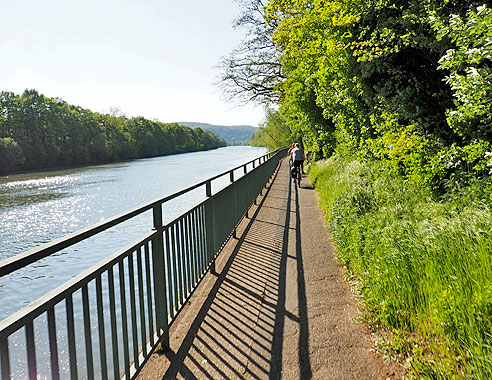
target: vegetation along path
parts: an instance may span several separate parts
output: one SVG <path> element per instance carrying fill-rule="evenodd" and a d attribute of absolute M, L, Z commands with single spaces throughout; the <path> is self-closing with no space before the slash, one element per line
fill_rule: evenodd
<path fill-rule="evenodd" d="M 337 379 L 397 379 L 396 371 L 377 357 L 371 349 L 372 345 L 368 330 L 355 320 L 357 308 L 341 272 L 341 267 L 334 258 L 332 247 L 313 188 L 306 178 L 298 189 L 289 178 L 288 164 L 285 159 L 273 181 L 238 229 L 237 239 L 231 239 L 217 261 L 217 275 L 207 274 L 178 319 L 170 328 L 170 350 L 163 353 L 154 353 L 139 375 L 138 379 Z"/>

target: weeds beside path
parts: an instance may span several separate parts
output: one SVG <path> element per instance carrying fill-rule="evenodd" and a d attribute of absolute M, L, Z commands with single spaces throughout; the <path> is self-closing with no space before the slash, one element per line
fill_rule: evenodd
<path fill-rule="evenodd" d="M 319 162 L 312 168 L 310 175 L 315 181 L 337 250 L 337 256 L 357 280 L 364 307 L 366 320 L 386 332 L 385 346 L 408 367 L 412 379 L 463 379 L 488 380 L 492 378 L 492 265 L 492 194 L 490 180 L 476 180 L 455 189 L 451 187 L 444 193 L 435 192 L 397 174 L 394 170 L 376 161 L 358 161 L 335 155 L 328 160 Z"/>

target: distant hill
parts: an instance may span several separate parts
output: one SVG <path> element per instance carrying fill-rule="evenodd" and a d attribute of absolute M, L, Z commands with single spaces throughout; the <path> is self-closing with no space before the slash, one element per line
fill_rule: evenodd
<path fill-rule="evenodd" d="M 210 131 L 216 136 L 224 139 L 229 144 L 239 144 L 249 142 L 252 134 L 257 132 L 258 128 L 248 125 L 236 125 L 228 126 L 214 125 L 205 123 L 193 122 L 178 122 L 178 124 L 194 128 L 200 127 L 201 129 Z"/>

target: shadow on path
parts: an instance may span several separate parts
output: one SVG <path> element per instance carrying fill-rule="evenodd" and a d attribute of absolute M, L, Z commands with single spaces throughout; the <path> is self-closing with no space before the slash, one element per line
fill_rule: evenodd
<path fill-rule="evenodd" d="M 316 196 L 308 179 L 304 180 L 302 188 L 295 186 L 290 178 L 287 162 L 283 162 L 258 205 L 250 210 L 251 219 L 244 219 L 236 234 L 241 238 L 229 240 L 217 261 L 217 277 L 208 273 L 198 287 L 171 328 L 170 351 L 162 355 L 153 354 L 138 376 L 137 380 L 184 379 L 282 379 L 363 380 L 399 379 L 403 377 L 403 371 L 395 365 L 385 364 L 374 352 L 370 331 L 355 320 L 358 310 L 350 289 L 343 278 L 341 265 L 335 260 L 333 248 Z"/>
<path fill-rule="evenodd" d="M 302 239 L 301 234 L 301 225 L 299 199 L 299 190 L 297 186 L 295 187 L 296 199 L 296 247 L 297 269 L 298 302 L 299 326 L 300 330 L 299 335 L 300 336 L 298 354 L 299 352 L 300 379 L 310 379 L 312 375 L 309 352 L 309 329 L 307 308 L 306 285 L 304 275 L 304 268 L 302 251 L 301 246 Z"/>
<path fill-rule="evenodd" d="M 244 230 L 230 256 L 221 271 L 177 350 L 164 353 L 170 363 L 162 379 L 184 378 L 189 379 L 280 379 L 285 361 L 283 357 L 285 336 L 298 332 L 298 357 L 299 379 L 310 379 L 312 375 L 309 353 L 309 332 L 301 241 L 298 189 L 290 179 L 286 165 L 282 165 Z M 286 310 L 288 261 L 294 259 L 297 264 L 297 313 Z M 289 242 L 295 235 L 295 254 L 288 255 Z M 286 329 L 286 319 L 296 324 L 295 329 Z"/>

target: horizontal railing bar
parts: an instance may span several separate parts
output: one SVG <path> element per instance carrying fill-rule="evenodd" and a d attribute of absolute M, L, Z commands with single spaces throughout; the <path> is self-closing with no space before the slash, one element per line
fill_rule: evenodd
<path fill-rule="evenodd" d="M 191 206 L 186 210 L 180 213 L 165 221 L 164 225 L 160 230 L 167 228 L 177 223 L 182 219 L 186 217 L 187 215 L 191 213 L 196 209 L 210 201 L 211 198 L 207 198 L 205 199 L 200 201 L 193 206 Z M 217 196 L 224 192 L 228 190 L 228 187 L 233 183 L 229 183 L 224 187 L 220 189 L 215 193 L 214 192 L 213 196 Z M 257 166 L 254 170 L 258 169 L 259 167 Z M 239 180 L 240 178 L 235 181 L 235 182 Z"/>
<path fill-rule="evenodd" d="M 62 285 L 43 296 L 22 309 L 1 321 L 0 322 L 0 340 L 2 336 L 9 336 L 27 323 L 48 310 L 51 307 L 55 305 L 80 288 L 94 279 L 137 249 L 142 246 L 153 238 L 157 231 L 151 231 L 140 238 L 129 244 L 95 265 L 69 280 Z"/>
<path fill-rule="evenodd" d="M 189 213 L 190 214 L 196 209 L 210 201 L 211 198 L 207 198 L 205 199 L 200 201 L 193 206 L 191 206 L 186 210 L 180 213 L 165 221 L 164 225 L 160 230 L 167 228 L 177 223 L 182 219 L 186 217 Z M 224 192 L 228 190 L 228 187 L 233 183 L 228 183 L 225 187 L 220 189 L 215 193 L 212 195 L 217 196 Z M 259 167 L 257 166 L 254 170 L 258 169 Z M 238 178 L 235 182 L 239 180 Z"/>
<path fill-rule="evenodd" d="M 177 223 L 182 219 L 184 218 L 193 211 L 209 201 L 208 199 L 205 199 L 200 201 L 193 206 L 191 206 L 186 210 L 172 217 L 165 221 L 164 225 L 161 229 L 161 230 L 167 228 L 168 228 Z"/>
<path fill-rule="evenodd" d="M 245 164 L 240 165 L 182 190 L 138 207 L 132 210 L 125 212 L 93 225 L 79 230 L 27 251 L 16 255 L 10 258 L 0 261 L 0 277 L 4 276 L 27 265 L 31 264 L 41 259 L 88 238 L 136 216 L 157 206 L 169 201 L 195 189 L 221 177 L 227 175 L 231 172 L 258 160 L 257 158 Z M 273 156 L 278 150 L 260 157 Z"/>

